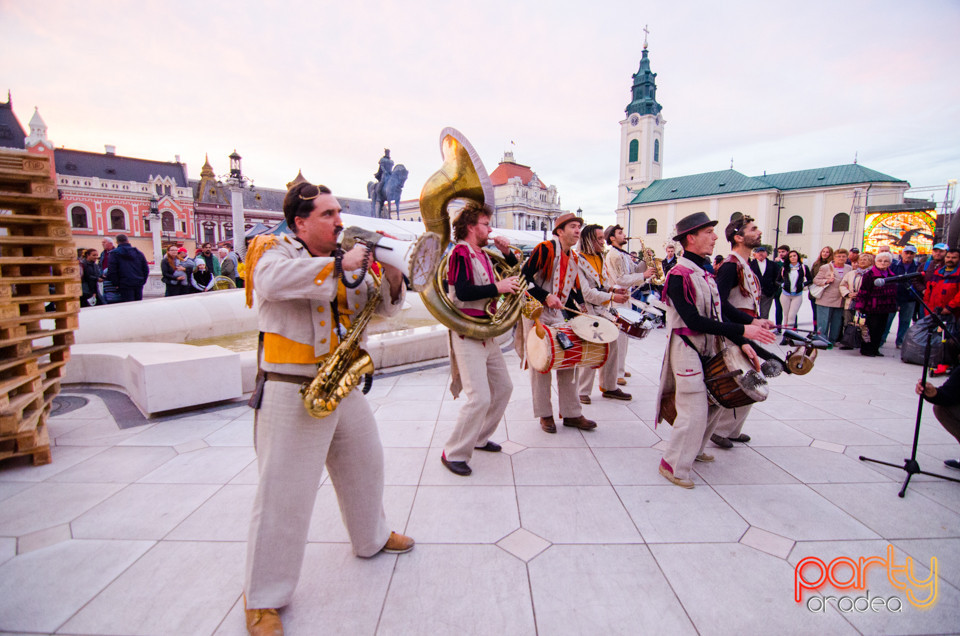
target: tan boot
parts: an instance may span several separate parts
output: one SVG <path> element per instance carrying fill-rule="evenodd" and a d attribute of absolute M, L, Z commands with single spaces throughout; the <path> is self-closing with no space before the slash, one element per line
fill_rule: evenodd
<path fill-rule="evenodd" d="M 277 609 L 268 608 L 260 609 L 246 609 L 246 601 L 244 596 L 245 615 L 247 630 L 250 636 L 283 636 L 283 629 L 281 620 Z"/>

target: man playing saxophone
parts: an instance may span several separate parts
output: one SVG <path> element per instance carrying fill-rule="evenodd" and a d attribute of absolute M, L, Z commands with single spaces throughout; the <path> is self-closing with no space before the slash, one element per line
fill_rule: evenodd
<path fill-rule="evenodd" d="M 604 238 L 610 247 L 607 251 L 604 261 L 604 266 L 609 283 L 612 287 L 626 289 L 643 284 L 655 274 L 652 268 L 648 268 L 644 261 L 635 259 L 622 248 L 628 242 L 621 225 L 614 225 L 606 228 L 604 232 Z M 626 385 L 626 378 L 631 376 L 624 366 L 628 350 L 629 338 L 626 333 L 620 332 L 616 345 L 618 352 L 617 384 Z M 626 302 L 614 304 L 614 308 L 621 308 L 630 309 L 629 296 Z"/>
<path fill-rule="evenodd" d="M 278 610 L 290 602 L 299 577 L 311 515 L 323 467 L 327 468 L 355 554 L 362 557 L 410 551 L 414 542 L 408 537 L 389 531 L 383 509 L 384 468 L 382 448 L 373 414 L 364 396 L 358 390 L 347 393 L 328 417 L 313 419 L 298 394 L 300 386 L 313 380 L 318 364 L 335 351 L 339 340 L 345 337 L 352 317 L 362 310 L 375 282 L 362 268 L 371 255 L 361 243 L 344 253 L 338 251 L 337 238 L 342 229 L 339 203 L 328 188 L 303 182 L 290 187 L 283 204 L 285 220 L 295 236 L 258 241 L 247 257 L 248 279 L 256 289 L 261 343 L 255 423 L 255 444 L 260 473 L 249 533 L 244 589 L 247 627 L 250 634 L 283 634 Z M 385 264 L 379 312 L 390 316 L 401 309 L 404 297 L 401 271 Z M 345 287 L 343 279 L 356 288 Z"/>
<path fill-rule="evenodd" d="M 473 472 L 468 464 L 475 449 L 488 452 L 499 452 L 502 446 L 489 440 L 501 420 L 513 388 L 502 353 L 495 338 L 478 339 L 450 330 L 451 391 L 455 399 L 464 389 L 467 401 L 460 409 L 455 427 L 445 445 L 441 458 L 443 465 L 456 475 L 467 476 Z M 470 199 L 452 224 L 456 244 L 449 257 L 447 281 L 449 286 L 447 294 L 454 306 L 467 315 L 482 317 L 496 308 L 487 306 L 501 295 L 517 292 L 521 285 L 516 275 L 496 281 L 492 262 L 483 249 L 489 242 L 491 212 L 478 203 Z M 517 260 L 505 238 L 498 235 L 493 241 L 496 247 L 503 253 L 508 266 L 516 266 Z"/>

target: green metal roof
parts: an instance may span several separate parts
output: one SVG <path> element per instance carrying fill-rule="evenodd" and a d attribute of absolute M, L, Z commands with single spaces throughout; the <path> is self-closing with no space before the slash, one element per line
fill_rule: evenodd
<path fill-rule="evenodd" d="M 630 204 L 637 204 L 770 189 L 782 190 L 780 191 L 876 182 L 905 183 L 907 182 L 857 164 L 844 165 L 750 177 L 734 170 L 729 170 L 657 180 L 638 192 Z"/>

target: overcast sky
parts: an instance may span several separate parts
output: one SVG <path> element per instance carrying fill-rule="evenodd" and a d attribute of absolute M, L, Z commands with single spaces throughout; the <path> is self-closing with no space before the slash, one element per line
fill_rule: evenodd
<path fill-rule="evenodd" d="M 343 196 L 363 197 L 385 146 L 410 172 L 403 198 L 414 198 L 440 163 L 438 136 L 444 125 L 459 128 L 476 147 L 491 172 L 507 149 L 558 189 L 565 209 L 582 207 L 588 219 L 609 221 L 616 206 L 620 125 L 641 55 L 644 24 L 650 25 L 649 52 L 666 123 L 663 151 L 664 178 L 733 167 L 749 175 L 852 163 L 856 153 L 861 164 L 921 186 L 942 186 L 960 176 L 960 93 L 956 76 L 960 55 L 953 41 L 960 22 L 960 1 L 675 2 L 601 1 L 369 2 L 71 2 L 0 0 L 1 73 L 24 128 L 37 105 L 56 146 L 102 152 L 105 143 L 116 145 L 118 154 L 166 161 L 179 154 L 195 179 L 207 152 L 217 174 L 228 172 L 227 155 L 236 148 L 257 186 L 281 188 L 301 169 L 308 180 L 324 183 Z"/>

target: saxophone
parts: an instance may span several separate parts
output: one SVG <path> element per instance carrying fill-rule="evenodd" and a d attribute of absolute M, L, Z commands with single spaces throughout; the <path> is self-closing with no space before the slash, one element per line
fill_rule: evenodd
<path fill-rule="evenodd" d="M 665 274 L 662 265 L 662 259 L 655 258 L 655 253 L 653 249 L 642 247 L 643 258 L 648 268 L 651 268 L 656 274 L 648 281 L 651 285 L 658 286 L 663 286 L 665 279 Z"/>
<path fill-rule="evenodd" d="M 318 369 L 317 374 L 309 384 L 304 384 L 300 390 L 300 396 L 308 413 L 315 418 L 322 418 L 332 414 L 339 404 L 360 382 L 363 377 L 374 372 L 374 364 L 369 354 L 360 347 L 361 338 L 367 325 L 375 313 L 381 298 L 380 277 L 369 271 L 374 280 L 374 289 L 364 307 L 351 323 L 347 334 L 333 353 L 325 359 Z"/>

